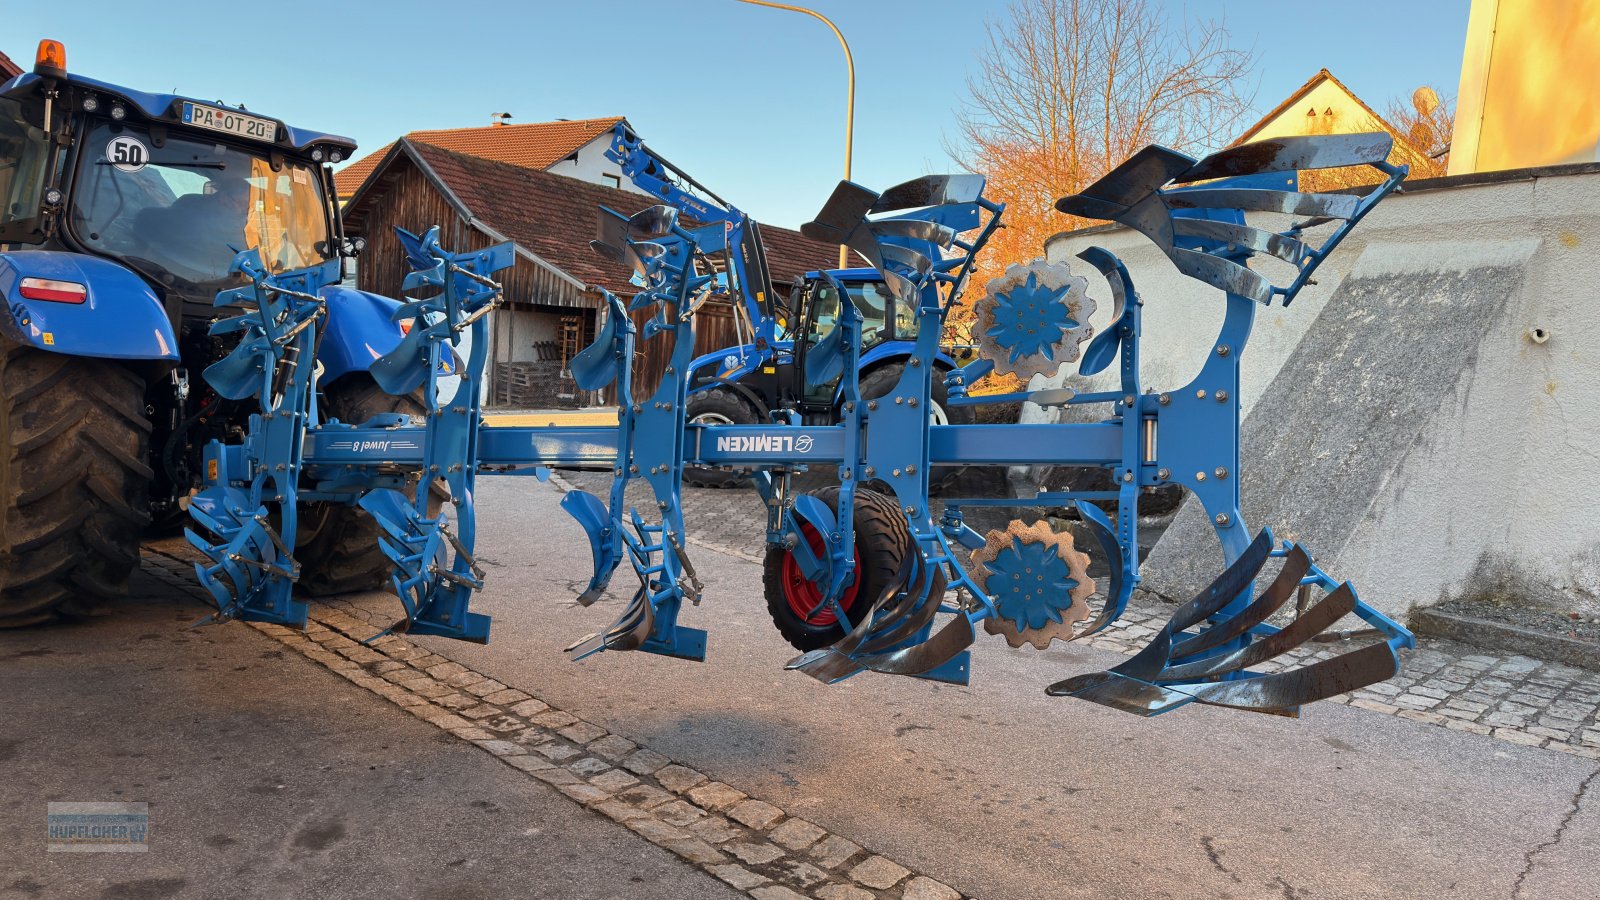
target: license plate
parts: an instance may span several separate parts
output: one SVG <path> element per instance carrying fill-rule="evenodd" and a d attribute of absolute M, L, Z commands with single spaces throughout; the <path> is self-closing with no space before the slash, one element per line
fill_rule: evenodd
<path fill-rule="evenodd" d="M 245 115 L 231 110 L 208 107 L 184 101 L 182 111 L 182 121 L 187 124 L 251 139 L 270 142 L 276 139 L 277 125 L 276 121 Z"/>

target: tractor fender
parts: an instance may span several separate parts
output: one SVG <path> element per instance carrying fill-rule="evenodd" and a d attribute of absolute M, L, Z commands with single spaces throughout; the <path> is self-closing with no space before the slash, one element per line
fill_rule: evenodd
<path fill-rule="evenodd" d="M 327 318 L 318 352 L 318 360 L 323 366 L 322 382 L 327 383 L 352 372 L 366 372 L 373 362 L 396 348 L 404 336 L 403 329 L 391 318 L 401 305 L 398 301 L 379 295 L 335 285 L 322 288 L 320 292 L 327 305 Z"/>
<path fill-rule="evenodd" d="M 147 283 L 131 270 L 104 258 L 63 251 L 32 250 L 0 253 L 0 293 L 8 310 L 0 316 L 0 329 L 9 339 L 45 351 L 69 355 L 110 359 L 178 361 L 178 344 L 164 305 Z M 20 284 L 27 277 L 82 284 L 87 292 L 82 302 L 62 302 L 23 298 Z"/>
<path fill-rule="evenodd" d="M 914 341 L 889 341 L 872 348 L 862 355 L 858 366 L 863 375 L 867 370 L 885 362 L 903 361 L 912 355 L 914 348 Z M 958 363 L 951 357 L 942 351 L 937 351 L 934 357 L 935 366 L 950 369 L 958 368 Z"/>

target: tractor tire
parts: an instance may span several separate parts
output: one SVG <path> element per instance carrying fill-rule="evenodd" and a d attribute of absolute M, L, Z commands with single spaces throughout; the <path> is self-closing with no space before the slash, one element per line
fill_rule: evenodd
<path fill-rule="evenodd" d="M 146 382 L 138 374 L 111 361 L 43 352 L 0 336 L 0 629 L 84 618 L 126 593 L 128 579 L 139 561 L 139 541 L 150 520 L 148 492 L 153 473 L 147 462 L 152 425 L 144 414 Z"/>
<path fill-rule="evenodd" d="M 303 569 L 298 585 L 305 594 L 314 597 L 386 589 L 392 565 L 379 546 L 380 526 L 362 508 L 336 503 L 306 503 L 301 510 L 302 526 L 295 553 Z M 398 413 L 409 415 L 420 425 L 428 410 L 419 395 L 396 396 L 385 392 L 369 377 L 361 374 L 344 377 L 325 390 L 323 404 L 326 417 L 357 425 L 379 414 Z M 447 494 L 436 481 L 435 495 L 430 501 L 430 514 L 436 514 Z"/>
<path fill-rule="evenodd" d="M 949 404 L 947 388 L 942 377 L 946 369 L 937 368 L 931 387 L 931 403 L 930 418 L 937 424 L 971 424 L 975 421 L 973 407 L 953 407 Z M 905 369 L 904 363 L 895 362 L 883 365 L 870 371 L 858 384 L 862 400 L 872 400 L 889 394 L 899 382 Z M 932 467 L 929 480 L 930 493 L 937 493 L 957 480 L 966 467 L 958 465 L 940 465 Z"/>
<path fill-rule="evenodd" d="M 853 582 L 845 587 L 840 603 L 847 615 L 866 608 L 897 575 L 905 553 L 914 551 L 909 527 L 893 499 L 866 489 L 856 490 L 853 521 L 857 573 Z M 764 587 L 769 613 L 781 636 L 796 649 L 806 652 L 831 645 L 845 635 L 832 609 L 817 610 L 807 619 L 804 614 L 820 600 L 820 586 L 805 579 L 788 548 L 768 547 L 764 561 Z M 815 494 L 837 514 L 840 488 L 830 486 Z M 824 550 L 823 537 L 808 525 L 802 530 L 815 552 Z M 935 574 L 931 590 L 938 596 L 944 593 L 945 579 L 942 569 Z"/>
<path fill-rule="evenodd" d="M 754 425 L 762 423 L 760 415 L 749 402 L 733 391 L 718 387 L 693 395 L 686 401 L 686 418 L 689 423 L 703 423 L 727 425 Z M 735 470 L 685 466 L 683 480 L 693 486 L 709 488 L 737 488 L 748 484 L 749 469 Z"/>

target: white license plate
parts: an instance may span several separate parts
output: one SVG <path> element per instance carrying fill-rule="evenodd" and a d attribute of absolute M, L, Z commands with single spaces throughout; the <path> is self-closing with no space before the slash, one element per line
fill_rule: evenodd
<path fill-rule="evenodd" d="M 182 121 L 188 124 L 251 139 L 270 142 L 276 139 L 277 125 L 274 121 L 246 115 L 231 110 L 208 107 L 184 101 L 182 111 Z"/>

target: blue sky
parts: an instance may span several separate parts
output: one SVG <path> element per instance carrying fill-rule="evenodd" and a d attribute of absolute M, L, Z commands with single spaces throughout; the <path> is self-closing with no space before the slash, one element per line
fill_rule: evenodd
<path fill-rule="evenodd" d="M 238 103 L 302 127 L 347 134 L 372 151 L 406 130 L 486 125 L 492 112 L 511 111 L 519 122 L 625 114 L 653 147 L 758 219 L 792 227 L 810 218 L 842 173 L 845 75 L 838 43 L 822 24 L 802 15 L 722 0 L 561 0 L 350 3 L 282 0 L 264 7 L 184 0 L 143 5 L 85 0 L 43 3 L 2 0 L 0 48 L 26 67 L 41 36 L 65 41 L 70 68 L 113 83 Z M 837 22 L 852 46 L 857 70 L 854 180 L 880 188 L 923 173 L 954 168 L 944 148 L 956 133 L 952 114 L 976 65 L 985 20 L 1004 16 L 1005 3 L 944 0 L 814 0 L 812 6 Z M 1155 3 L 1177 16 L 1223 17 L 1237 46 L 1255 48 L 1256 110 L 1269 110 L 1320 68 L 1327 67 L 1377 109 L 1427 82 L 1455 96 L 1469 4 L 1466 0 L 1338 0 L 1305 17 L 1294 12 L 1318 7 L 1267 0 Z"/>

